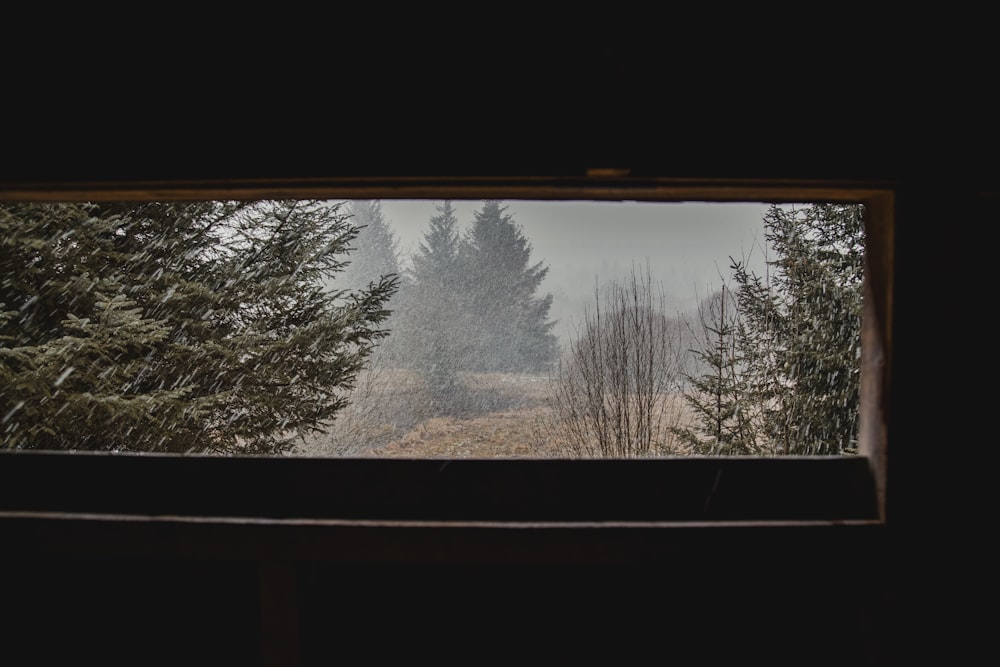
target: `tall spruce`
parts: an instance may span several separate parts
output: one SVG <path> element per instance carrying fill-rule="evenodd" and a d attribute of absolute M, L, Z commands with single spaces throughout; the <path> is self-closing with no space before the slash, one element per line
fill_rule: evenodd
<path fill-rule="evenodd" d="M 457 373 L 466 354 L 465 313 L 468 283 L 460 262 L 458 220 L 451 200 L 436 205 L 437 214 L 430 218 L 428 228 L 411 259 L 412 266 L 407 273 L 407 288 L 397 320 L 400 324 L 394 335 L 394 348 L 402 353 L 397 355 L 405 365 L 418 371 L 425 379 L 435 408 L 446 413 L 457 389 Z"/>
<path fill-rule="evenodd" d="M 733 260 L 731 268 L 737 286 L 738 318 L 736 325 L 734 354 L 739 358 L 738 372 L 734 384 L 739 391 L 740 413 L 744 423 L 745 446 L 754 452 L 766 454 L 778 454 L 791 451 L 793 442 L 792 420 L 780 417 L 790 411 L 794 402 L 793 381 L 788 378 L 782 358 L 778 324 L 784 317 L 783 296 L 772 279 L 773 266 L 769 265 L 764 276 L 749 271 L 745 263 Z"/>
<path fill-rule="evenodd" d="M 390 314 L 382 326 L 394 334 L 401 326 L 399 314 L 408 284 L 402 274 L 398 240 L 383 212 L 381 200 L 359 200 L 346 201 L 345 211 L 350 217 L 350 223 L 355 229 L 355 234 L 350 245 L 344 268 L 329 285 L 331 289 L 349 292 L 360 289 L 367 289 L 385 279 L 395 279 L 397 289 L 387 304 Z M 399 346 L 393 334 L 385 338 L 369 360 L 369 370 L 374 371 L 382 365 L 384 360 L 392 360 L 400 356 Z"/>
<path fill-rule="evenodd" d="M 472 371 L 537 372 L 549 368 L 559 355 L 558 339 L 552 332 L 555 322 L 548 319 L 553 297 L 550 293 L 538 297 L 537 292 L 548 271 L 542 262 L 530 263 L 532 247 L 501 200 L 485 200 L 463 237 L 460 248 L 462 263 L 468 279 L 468 304 L 465 312 L 468 319 L 467 336 L 469 351 L 465 357 L 465 366 Z"/>
<path fill-rule="evenodd" d="M 793 454 L 841 454 L 855 451 L 860 407 L 860 347 L 865 236 L 864 207 L 859 204 L 815 204 L 806 206 L 788 207 L 771 206 L 764 218 L 766 239 L 776 258 L 768 262 L 772 273 L 769 290 L 762 290 L 759 279 L 741 267 L 734 276 L 742 288 L 740 296 L 741 309 L 759 340 L 753 341 L 756 348 L 768 350 L 768 362 L 759 364 L 764 374 L 756 378 L 759 385 L 774 387 L 763 395 L 776 397 L 764 405 L 766 434 L 779 452 Z"/>
<path fill-rule="evenodd" d="M 718 350 L 703 349 L 701 353 L 717 377 L 701 376 L 695 383 L 688 399 L 702 417 L 699 438 L 689 441 L 714 453 L 733 454 L 752 453 L 812 455 L 835 455 L 855 452 L 859 415 L 860 343 L 865 236 L 863 206 L 856 204 L 818 204 L 801 206 L 771 206 L 763 219 L 770 256 L 764 277 L 747 269 L 745 264 L 734 261 L 731 266 L 736 286 L 738 315 L 734 324 L 717 317 L 709 329 L 718 343 Z"/>
<path fill-rule="evenodd" d="M 330 292 L 325 283 L 344 268 L 347 250 L 356 232 L 339 206 L 309 201 L 166 203 L 14 203 L 0 205 L 2 291 L 0 295 L 0 446 L 10 449 L 68 449 L 165 452 L 278 453 L 291 449 L 297 437 L 326 428 L 346 404 L 346 395 L 369 354 L 386 333 L 380 326 L 388 315 L 385 305 L 396 289 L 395 279 L 386 278 L 366 289 Z"/>
<path fill-rule="evenodd" d="M 724 286 L 699 304 L 693 335 L 696 345 L 692 350 L 699 372 L 685 374 L 690 386 L 684 397 L 696 420 L 696 426 L 675 427 L 674 431 L 693 453 L 711 455 L 738 455 L 759 453 L 744 384 L 746 380 L 742 375 L 743 361 L 738 336 L 739 328 L 738 307 L 735 296 Z"/>
<path fill-rule="evenodd" d="M 400 272 L 398 242 L 383 213 L 380 200 L 351 200 L 348 206 L 352 225 L 357 228 L 357 233 L 351 244 L 347 264 L 337 278 L 337 284 L 347 289 L 361 289 L 380 282 L 383 277 L 399 276 Z"/>

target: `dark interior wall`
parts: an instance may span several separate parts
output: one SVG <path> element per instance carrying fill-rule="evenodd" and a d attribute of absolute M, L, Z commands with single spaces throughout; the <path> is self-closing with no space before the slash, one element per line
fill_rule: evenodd
<path fill-rule="evenodd" d="M 292 612 L 263 626 L 256 567 L 246 562 L 149 558 L 89 559 L 49 559 L 27 562 L 4 558 L 6 582 L 2 607 L 5 632 L 4 655 L 22 657 L 22 664 L 63 664 L 72 659 L 100 659 L 103 664 L 255 665 L 276 654 L 281 641 L 262 649 L 264 633 L 281 634 L 285 624 L 295 623 L 298 641 L 270 664 L 319 665 L 342 661 L 377 663 L 394 659 L 449 661 L 572 662 L 600 659 L 627 665 L 658 661 L 718 665 L 740 660 L 767 660 L 769 664 L 888 665 L 898 642 L 919 640 L 896 626 L 898 606 L 882 576 L 806 551 L 792 549 L 781 567 L 747 551 L 721 555 L 698 563 L 668 561 L 623 571 L 593 566 L 472 566 L 467 564 L 403 565 L 300 563 L 296 569 L 298 603 Z M 789 561 L 809 557 L 811 568 Z"/>
<path fill-rule="evenodd" d="M 950 644 L 950 605 L 976 586 L 973 566 L 991 552 L 967 520 L 990 488 L 968 480 L 983 432 L 974 414 L 989 414 L 975 398 L 948 392 L 978 363 L 958 350 L 969 344 L 970 292 L 991 300 L 990 255 L 978 241 L 995 220 L 996 131 L 958 81 L 976 81 L 969 69 L 956 81 L 936 69 L 916 84 L 904 56 L 870 63 L 851 57 L 841 71 L 825 58 L 820 69 L 776 78 L 763 60 L 728 61 L 727 78 L 706 65 L 677 85 L 675 60 L 632 53 L 621 42 L 576 56 L 542 60 L 494 58 L 480 79 L 461 68 L 390 64 L 379 96 L 364 87 L 335 85 L 307 70 L 256 69 L 208 67 L 196 71 L 188 59 L 146 70 L 142 85 L 124 85 L 120 70 L 106 66 L 129 55 L 108 50 L 102 63 L 18 73 L 3 118 L 6 133 L 0 183 L 31 181 L 360 176 L 581 175 L 590 167 L 623 166 L 640 175 L 762 179 L 832 178 L 891 185 L 900 191 L 894 326 L 901 332 L 894 362 L 889 500 L 893 522 L 878 536 L 817 543 L 795 533 L 783 540 L 722 540 L 718 552 L 685 553 L 631 566 L 481 564 L 292 562 L 298 597 L 274 630 L 295 626 L 300 642 L 284 654 L 322 665 L 343 651 L 374 657 L 390 651 L 418 658 L 544 657 L 609 655 L 626 665 L 642 658 L 670 662 L 680 647 L 704 658 L 686 664 L 721 664 L 734 657 L 792 664 L 899 664 L 930 651 L 963 652 Z M 125 556 L 20 557 L 17 545 L 3 539 L 2 650 L 43 657 L 69 654 L 139 664 L 260 664 L 281 644 L 263 642 L 260 563 L 243 559 Z M 326 103 L 326 87 L 345 94 L 350 103 Z M 948 101 L 932 114 L 931 101 Z"/>
<path fill-rule="evenodd" d="M 8 646 L 44 657 L 69 653 L 130 661 L 150 655 L 172 664 L 262 664 L 270 655 L 297 656 L 303 664 L 324 664 L 343 652 L 379 657 L 390 652 L 430 658 L 490 655 L 522 660 L 524 655 L 591 658 L 602 653 L 623 664 L 650 658 L 669 660 L 681 652 L 702 656 L 709 665 L 745 658 L 787 664 L 899 664 L 929 648 L 922 644 L 946 617 L 939 605 L 955 599 L 950 559 L 932 555 L 945 538 L 954 549 L 971 542 L 950 520 L 956 502 L 947 498 L 949 466 L 938 457 L 953 425 L 946 412 L 958 401 L 940 396 L 938 378 L 948 377 L 947 360 L 931 353 L 956 334 L 946 315 L 928 316 L 929 297 L 943 312 L 955 307 L 947 298 L 933 298 L 942 273 L 959 282 L 970 268 L 955 253 L 940 253 L 940 239 L 925 231 L 938 222 L 987 215 L 985 199 L 965 183 L 936 179 L 934 168 L 915 174 L 913 164 L 892 176 L 901 198 L 897 250 L 896 328 L 906 334 L 896 352 L 893 392 L 889 498 L 892 520 L 885 531 L 813 541 L 807 532 L 719 539 L 713 548 L 691 550 L 683 540 L 677 550 L 645 562 L 599 565 L 505 562 L 502 540 L 493 562 L 410 563 L 403 552 L 394 562 L 328 562 L 321 558 L 279 564 L 294 582 L 295 600 L 284 607 L 269 598 L 260 563 L 251 556 L 226 558 L 68 553 L 64 557 L 19 557 L 16 543 L 6 550 L 1 563 L 9 578 L 3 601 L 3 626 L 12 629 Z M 727 161 L 725 152 L 715 153 L 717 174 L 703 160 L 679 165 L 676 151 L 659 161 L 644 147 L 616 146 L 619 161 L 670 176 L 700 167 L 699 177 L 775 178 L 770 169 L 793 169 L 786 163 L 753 171 L 742 153 Z M 590 161 L 530 160 L 525 153 L 518 161 L 498 160 L 499 168 L 531 174 L 535 164 L 546 173 L 581 173 Z M 460 166 L 429 161 L 420 169 L 406 159 L 380 162 L 378 173 L 437 176 Z M 853 174 L 847 161 L 808 162 L 848 178 Z M 492 175 L 485 163 L 469 161 L 462 174 Z M 306 159 L 296 165 L 319 176 L 327 172 Z M 171 173 L 182 179 L 188 162 L 172 162 Z M 136 169 L 164 169 L 145 155 Z M 260 167 L 262 174 L 281 177 L 282 169 Z M 936 275 L 926 272 L 929 256 L 937 259 Z M 337 161 L 332 171 L 352 169 Z"/>

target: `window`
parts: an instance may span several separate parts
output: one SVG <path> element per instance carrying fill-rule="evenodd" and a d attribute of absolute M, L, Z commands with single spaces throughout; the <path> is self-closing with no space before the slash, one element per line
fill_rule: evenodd
<path fill-rule="evenodd" d="M 405 201 L 442 202 L 592 202 L 619 206 L 700 202 L 765 205 L 856 204 L 864 205 L 865 241 L 857 443 L 832 455 L 804 456 L 640 457 L 568 457 L 508 459 L 394 457 L 311 458 L 258 456 L 210 457 L 177 453 L 129 454 L 3 452 L 4 506 L 12 511 L 216 518 L 223 524 L 263 521 L 289 526 L 299 521 L 357 531 L 367 522 L 402 523 L 411 531 L 417 521 L 479 527 L 541 524 L 582 526 L 596 522 L 606 526 L 753 523 L 878 524 L 884 503 L 886 420 L 892 330 L 889 318 L 892 290 L 891 252 L 893 201 L 890 190 L 866 190 L 837 185 L 764 187 L 751 184 L 697 184 L 635 180 L 598 173 L 585 181 L 452 181 L 446 184 L 414 180 L 356 183 L 212 185 L 197 189 L 156 189 L 155 200 L 175 203 L 275 199 L 401 203 Z M 0 194 L 7 202 L 154 201 L 140 193 L 94 187 L 83 190 L 8 190 Z M 156 334 L 154 318 L 137 318 L 128 300 L 104 305 L 119 320 L 110 323 Z M 302 378 L 294 374 L 275 380 L 274 392 L 293 395 Z M 250 225 L 235 228 L 236 243 L 253 243 Z M 260 413 L 244 435 L 252 439 L 254 428 L 280 417 Z M 155 398 L 183 391 L 183 381 L 174 386 L 156 387 Z M 160 299 L 183 298 L 182 288 L 171 292 L 172 282 Z M 63 368 L 53 382 L 71 382 L 72 370 Z M 388 549 L 391 539 L 359 548 Z M 282 225 L 281 211 L 269 211 L 275 227 Z M 206 321 L 218 315 L 219 309 L 205 308 Z M 146 243 L 169 243 L 169 238 L 150 238 Z M 187 522 L 187 530 L 198 531 L 200 523 Z M 75 322 L 74 327 L 94 326 L 94 322 Z M 277 320 L 264 333 L 281 329 Z M 253 276 L 258 284 L 274 276 Z M 236 332 L 242 323 L 228 321 Z"/>

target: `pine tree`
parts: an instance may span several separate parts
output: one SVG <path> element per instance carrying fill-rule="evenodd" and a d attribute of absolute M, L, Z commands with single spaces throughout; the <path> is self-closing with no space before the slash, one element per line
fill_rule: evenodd
<path fill-rule="evenodd" d="M 723 287 L 699 305 L 697 328 L 694 338 L 699 344 L 692 350 L 702 371 L 698 374 L 685 374 L 691 386 L 684 396 L 697 420 L 698 428 L 678 427 L 673 430 L 695 453 L 711 455 L 736 455 L 757 453 L 757 445 L 750 422 L 751 411 L 747 409 L 742 373 L 743 359 L 738 348 L 738 317 L 736 300 L 727 287 Z"/>
<path fill-rule="evenodd" d="M 792 404 L 778 418 L 793 420 L 794 437 L 790 439 L 789 452 L 811 454 L 838 454 L 855 450 L 859 415 L 860 343 L 864 254 L 864 206 L 856 204 L 817 204 L 793 210 L 772 207 L 765 218 L 766 237 L 777 254 L 775 287 L 783 297 L 781 318 L 775 318 L 781 368 L 794 387 Z"/>
<path fill-rule="evenodd" d="M 746 390 L 759 415 L 758 437 L 776 453 L 799 454 L 841 454 L 855 451 L 859 416 L 861 306 L 864 257 L 864 206 L 855 204 L 817 204 L 796 208 L 771 207 L 764 219 L 766 239 L 775 256 L 768 263 L 771 274 L 767 281 L 737 265 L 733 273 L 738 284 L 741 319 L 740 349 L 744 359 L 742 372 Z"/>
<path fill-rule="evenodd" d="M 695 352 L 716 372 L 693 379 L 693 391 L 686 397 L 700 417 L 700 429 L 688 429 L 682 436 L 699 450 L 717 454 L 749 453 L 823 455 L 855 452 L 859 414 L 861 306 L 865 240 L 863 206 L 855 204 L 816 204 L 803 207 L 771 207 L 764 217 L 765 237 L 773 257 L 767 261 L 768 274 L 761 277 L 736 260 L 730 264 L 737 287 L 737 318 L 731 323 L 717 316 L 708 330 L 718 343 L 718 351 L 705 347 Z"/>
<path fill-rule="evenodd" d="M 351 216 L 351 224 L 358 230 L 351 246 L 347 265 L 337 277 L 337 284 L 351 290 L 365 288 L 373 284 L 378 284 L 383 277 L 399 276 L 400 272 L 398 242 L 383 213 L 380 200 L 351 200 L 349 204 Z"/>
<path fill-rule="evenodd" d="M 735 391 L 739 386 L 741 413 L 744 420 L 746 440 L 754 452 L 774 455 L 790 451 L 794 435 L 792 413 L 794 395 L 779 354 L 782 344 L 778 334 L 778 323 L 785 319 L 782 305 L 784 298 L 771 280 L 770 272 L 765 277 L 748 271 L 744 262 L 732 261 L 731 268 L 737 287 L 738 318 L 736 325 L 734 354 L 739 356 L 738 373 L 731 388 Z"/>
<path fill-rule="evenodd" d="M 546 369 L 558 357 L 558 340 L 552 332 L 556 322 L 548 320 L 553 295 L 535 296 L 548 271 L 542 262 L 530 264 L 531 246 L 501 201 L 485 199 L 481 209 L 475 212 L 473 222 L 464 235 L 460 248 L 461 258 L 468 284 L 468 305 L 465 311 L 468 317 L 467 339 L 470 345 L 464 360 L 466 369 L 477 371 L 540 371 Z"/>
<path fill-rule="evenodd" d="M 383 212 L 381 200 L 351 200 L 346 203 L 346 211 L 350 217 L 350 223 L 355 231 L 343 269 L 329 285 L 332 290 L 340 289 L 348 291 L 369 288 L 384 279 L 395 279 L 397 289 L 386 306 L 391 312 L 382 327 L 390 332 L 396 332 L 402 325 L 399 320 L 399 314 L 408 286 L 402 274 L 397 239 Z M 369 372 L 375 372 L 380 369 L 384 361 L 393 361 L 400 355 L 400 349 L 395 336 L 389 335 L 369 359 Z"/>
<path fill-rule="evenodd" d="M 423 375 L 435 406 L 440 411 L 446 411 L 457 389 L 457 374 L 461 361 L 467 353 L 464 333 L 467 281 L 460 263 L 458 221 L 451 201 L 447 200 L 436 206 L 437 214 L 430 218 L 429 226 L 411 259 L 412 265 L 407 277 L 408 288 L 398 318 L 399 325 L 394 342 L 400 360 Z"/>
<path fill-rule="evenodd" d="M 386 332 L 378 326 L 389 316 L 384 306 L 397 288 L 391 277 L 366 289 L 330 292 L 324 284 L 345 266 L 344 259 L 355 232 L 340 209 L 325 202 L 264 201 L 244 202 L 53 204 L 3 204 L 0 209 L 2 291 L 0 295 L 0 442 L 4 448 L 237 453 L 279 453 L 292 447 L 297 436 L 324 429 L 346 404 L 346 395 L 366 359 Z"/>

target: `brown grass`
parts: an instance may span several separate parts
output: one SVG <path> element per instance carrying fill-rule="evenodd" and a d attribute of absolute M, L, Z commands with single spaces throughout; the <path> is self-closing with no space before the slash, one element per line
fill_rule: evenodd
<path fill-rule="evenodd" d="M 373 456 L 386 457 L 443 458 L 491 458 L 522 457 L 526 458 L 555 457 L 565 455 L 558 447 L 548 445 L 539 438 L 535 423 L 548 416 L 549 409 L 544 407 L 530 407 L 517 410 L 495 412 L 469 418 L 439 417 L 426 420 L 404 435 L 371 452 Z"/>
<path fill-rule="evenodd" d="M 510 374 L 467 374 L 461 377 L 462 398 L 449 414 L 439 414 L 430 406 L 421 381 L 412 373 L 393 370 L 381 372 L 376 383 L 373 378 L 363 379 L 353 403 L 338 419 L 328 433 L 310 439 L 295 450 L 294 455 L 315 457 L 346 456 L 415 458 L 570 458 L 577 456 L 567 442 L 561 442 L 553 425 L 553 412 L 547 405 L 549 386 L 547 377 Z"/>

